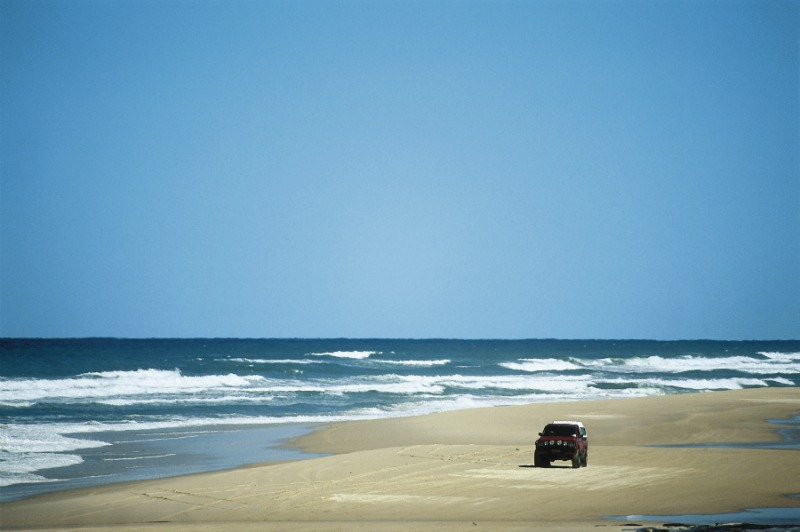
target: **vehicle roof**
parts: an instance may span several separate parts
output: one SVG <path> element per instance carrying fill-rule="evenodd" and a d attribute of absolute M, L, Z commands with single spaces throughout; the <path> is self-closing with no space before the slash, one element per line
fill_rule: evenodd
<path fill-rule="evenodd" d="M 584 427 L 585 428 L 582 422 L 578 421 L 566 420 L 555 420 L 557 421 L 553 421 L 549 424 L 562 425 L 560 424 L 569 425 L 576 425 L 580 427 Z"/>

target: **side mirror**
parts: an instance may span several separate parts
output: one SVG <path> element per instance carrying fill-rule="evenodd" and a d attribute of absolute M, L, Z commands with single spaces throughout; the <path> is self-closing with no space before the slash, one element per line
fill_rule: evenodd
<path fill-rule="evenodd" d="M 539 436 L 543 436 L 543 433 L 541 432 L 538 433 Z"/>

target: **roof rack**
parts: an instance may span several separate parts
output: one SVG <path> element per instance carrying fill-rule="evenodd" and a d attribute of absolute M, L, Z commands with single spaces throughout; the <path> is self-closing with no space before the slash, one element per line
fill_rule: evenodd
<path fill-rule="evenodd" d="M 564 424 L 579 425 L 577 426 L 582 427 L 584 426 L 582 422 L 578 421 L 568 420 L 555 420 L 557 421 L 552 421 L 551 424 Z"/>

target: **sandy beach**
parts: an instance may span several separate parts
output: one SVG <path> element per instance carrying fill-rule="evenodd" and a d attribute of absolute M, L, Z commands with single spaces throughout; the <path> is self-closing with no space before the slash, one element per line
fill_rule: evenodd
<path fill-rule="evenodd" d="M 455 411 L 424 416 L 331 424 L 289 443 L 304 450 L 330 456 L 300 461 L 257 465 L 227 471 L 61 492 L 0 505 L 0 524 L 4 530 L 30 529 L 146 531 L 183 529 L 244 531 L 255 530 L 562 530 L 633 529 L 633 525 L 607 516 L 724 513 L 750 508 L 799 507 L 800 499 L 787 496 L 800 493 L 800 460 L 796 450 L 712 446 L 673 447 L 686 444 L 722 444 L 779 441 L 779 425 L 766 420 L 790 418 L 800 412 L 800 388 L 771 388 L 613 400 L 538 404 Z M 533 443 L 543 425 L 553 419 L 579 419 L 587 426 L 590 444 L 589 466 L 574 470 L 559 461 L 550 469 L 533 468 Z"/>

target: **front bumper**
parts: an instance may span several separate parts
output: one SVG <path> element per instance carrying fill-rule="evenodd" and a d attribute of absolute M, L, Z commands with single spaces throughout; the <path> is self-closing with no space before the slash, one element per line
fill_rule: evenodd
<path fill-rule="evenodd" d="M 549 460 L 570 460 L 574 457 L 576 453 L 576 449 L 574 447 L 569 449 L 565 448 L 557 449 L 541 449 L 537 448 L 535 453 L 542 458 Z"/>

